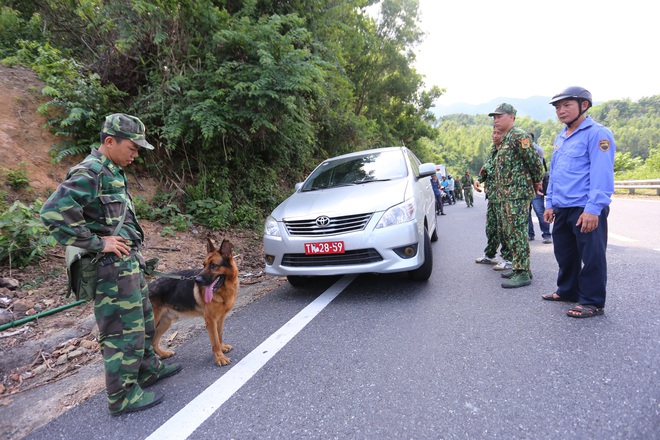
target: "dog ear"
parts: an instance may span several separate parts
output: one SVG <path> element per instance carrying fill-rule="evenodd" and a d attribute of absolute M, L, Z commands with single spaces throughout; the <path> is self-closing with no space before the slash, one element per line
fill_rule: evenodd
<path fill-rule="evenodd" d="M 230 241 L 224 238 L 220 247 L 220 254 L 224 257 L 222 258 L 227 258 L 231 257 L 233 249 L 232 245 Z"/>
<path fill-rule="evenodd" d="M 211 253 L 216 251 L 216 248 L 214 242 L 210 239 L 212 238 L 207 237 L 207 253 Z"/>

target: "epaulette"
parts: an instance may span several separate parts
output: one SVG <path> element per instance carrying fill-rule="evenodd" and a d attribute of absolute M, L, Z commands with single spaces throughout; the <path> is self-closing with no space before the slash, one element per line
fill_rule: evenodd
<path fill-rule="evenodd" d="M 98 174 L 100 174 L 103 168 L 103 165 L 101 161 L 97 159 L 92 161 L 90 167 L 89 165 L 89 169 L 93 171 Z"/>
<path fill-rule="evenodd" d="M 103 167 L 103 163 L 98 159 L 92 156 L 90 159 L 89 155 L 84 161 L 76 165 L 69 170 L 66 177 L 67 179 L 77 171 L 82 169 L 89 170 L 96 174 L 96 175 L 100 175 L 102 171 Z"/>

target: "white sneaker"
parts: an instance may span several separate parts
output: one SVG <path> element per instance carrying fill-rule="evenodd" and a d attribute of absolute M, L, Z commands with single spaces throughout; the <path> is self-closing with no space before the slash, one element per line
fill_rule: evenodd
<path fill-rule="evenodd" d="M 501 262 L 494 266 L 492 270 L 501 271 L 512 269 L 512 263 L 509 261 L 501 261 Z"/>
<path fill-rule="evenodd" d="M 476 263 L 483 264 L 490 264 L 494 265 L 498 263 L 498 261 L 494 258 L 490 258 L 485 255 L 481 257 L 480 257 L 475 260 Z"/>

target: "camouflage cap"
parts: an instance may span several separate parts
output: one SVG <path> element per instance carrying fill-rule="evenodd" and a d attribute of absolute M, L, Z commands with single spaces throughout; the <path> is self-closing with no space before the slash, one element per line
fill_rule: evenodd
<path fill-rule="evenodd" d="M 102 133 L 131 140 L 136 144 L 147 149 L 152 150 L 155 148 L 146 141 L 144 124 L 136 117 L 121 113 L 115 113 L 106 117 L 102 129 Z"/>
<path fill-rule="evenodd" d="M 510 104 L 504 103 L 502 103 L 492 112 L 487 115 L 491 117 L 495 115 L 508 114 L 515 116 L 517 112 L 515 108 Z"/>

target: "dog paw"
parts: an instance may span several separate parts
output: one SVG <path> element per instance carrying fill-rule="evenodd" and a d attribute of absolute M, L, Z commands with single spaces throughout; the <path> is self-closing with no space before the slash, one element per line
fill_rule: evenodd
<path fill-rule="evenodd" d="M 217 355 L 215 356 L 216 360 L 216 364 L 219 366 L 225 366 L 231 363 L 231 359 L 229 357 L 222 355 Z"/>
<path fill-rule="evenodd" d="M 168 350 L 160 350 L 155 353 L 162 359 L 165 359 L 170 357 L 174 355 L 175 353 L 174 351 Z"/>
<path fill-rule="evenodd" d="M 226 344 L 225 343 L 222 347 L 222 352 L 225 353 L 226 353 L 232 350 L 233 348 L 233 346 Z"/>

